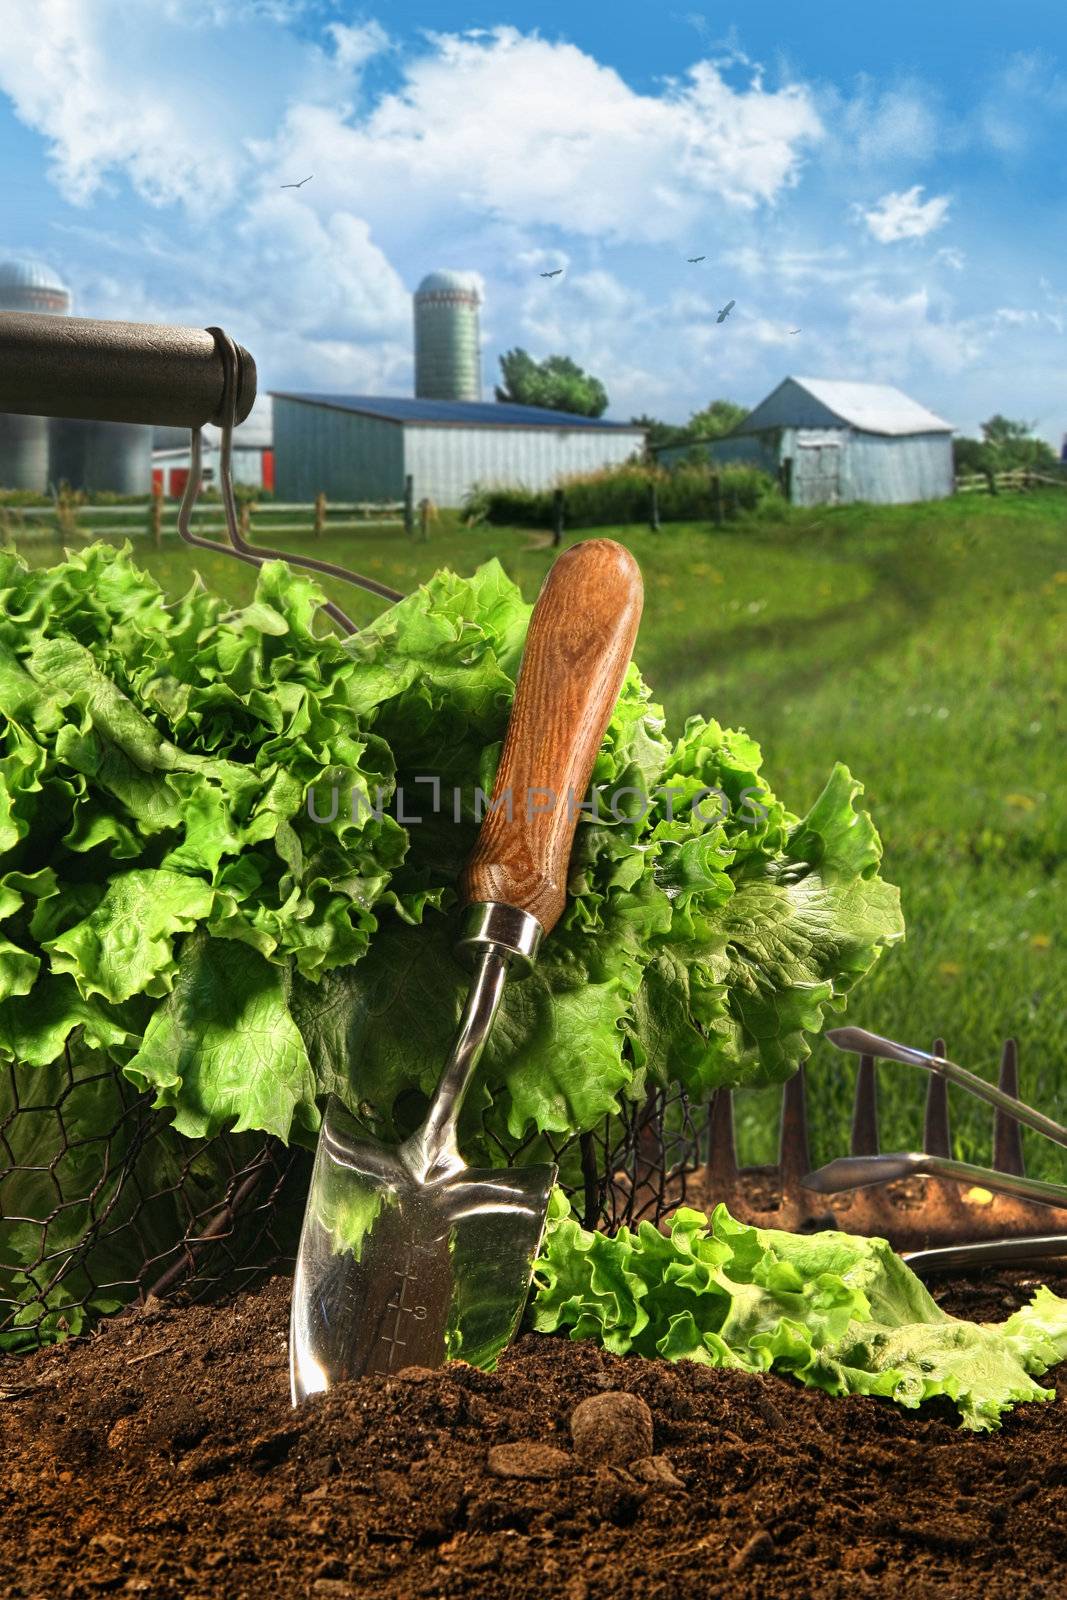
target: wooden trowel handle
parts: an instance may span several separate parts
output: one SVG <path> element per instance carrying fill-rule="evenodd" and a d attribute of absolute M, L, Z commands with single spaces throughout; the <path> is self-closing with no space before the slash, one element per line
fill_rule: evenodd
<path fill-rule="evenodd" d="M 474 850 L 459 882 L 464 903 L 503 902 L 535 917 L 546 934 L 554 927 L 564 907 L 569 858 L 579 815 L 596 758 L 628 667 L 642 609 L 643 588 L 639 567 L 629 551 L 610 539 L 594 539 L 577 544 L 557 559 L 543 583 L 531 619 L 493 795 Z"/>

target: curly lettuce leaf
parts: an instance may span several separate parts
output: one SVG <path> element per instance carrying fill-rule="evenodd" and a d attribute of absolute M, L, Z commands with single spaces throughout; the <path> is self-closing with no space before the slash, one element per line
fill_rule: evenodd
<path fill-rule="evenodd" d="M 555 1190 L 545 1240 L 535 1268 L 531 1326 L 543 1333 L 568 1332 L 572 1339 L 593 1339 L 614 1353 L 693 1360 L 708 1365 L 791 1374 L 804 1384 L 832 1394 L 879 1395 L 911 1409 L 940 1394 L 956 1404 L 964 1427 L 976 1431 L 999 1428 L 1001 1414 L 1019 1402 L 1054 1398 L 1034 1380 L 1067 1356 L 1067 1302 L 1042 1287 L 1028 1305 L 1001 1324 L 975 1324 L 948 1316 L 885 1240 L 832 1232 L 798 1235 L 740 1225 L 720 1204 L 709 1218 L 687 1207 L 675 1212 L 664 1235 L 647 1222 L 610 1236 L 582 1229 L 561 1190 Z"/>
<path fill-rule="evenodd" d="M 477 834 L 476 786 L 492 788 L 531 609 L 496 561 L 465 578 L 444 571 L 349 641 L 312 631 L 321 595 L 312 578 L 265 563 L 250 604 L 234 609 L 198 584 L 172 605 L 124 551 L 93 545 L 52 568 L 30 570 L 7 552 L 0 563 L 0 873 L 0 1056 L 25 1063 L 53 1061 L 80 1027 L 174 1111 L 180 1125 L 207 1132 L 234 1125 L 305 1138 L 330 1090 L 370 1124 L 400 1135 L 419 1117 L 442 1066 L 470 979 L 453 957 L 457 877 Z M 616 1116 L 652 1082 L 704 1095 L 719 1085 L 784 1079 L 807 1053 L 809 1037 L 902 929 L 896 892 L 879 879 L 880 842 L 856 800 L 862 788 L 839 766 L 805 819 L 789 814 L 762 777 L 760 748 L 748 734 L 693 717 L 674 741 L 635 665 L 630 668 L 594 766 L 595 814 L 579 822 L 564 912 L 531 979 L 510 985 L 463 1114 L 464 1147 L 481 1160 L 543 1159 L 550 1145 Z M 209 1029 L 202 997 L 217 986 L 212 970 L 233 975 L 221 1023 Z M 18 886 L 48 870 L 55 878 L 33 895 Z"/>

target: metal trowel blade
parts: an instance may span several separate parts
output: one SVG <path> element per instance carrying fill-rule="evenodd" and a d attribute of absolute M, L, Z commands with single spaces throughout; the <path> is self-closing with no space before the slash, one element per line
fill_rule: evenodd
<path fill-rule="evenodd" d="M 294 1405 L 342 1380 L 397 1371 L 409 1366 L 437 1367 L 456 1358 L 489 1370 L 516 1332 L 529 1292 L 533 1263 L 540 1249 L 557 1168 L 553 1165 L 481 1170 L 464 1167 L 441 1180 L 419 1181 L 403 1161 L 403 1146 L 389 1147 L 366 1137 L 338 1099 L 332 1098 L 324 1117 L 302 1231 L 293 1288 L 290 1339 L 291 1386 Z"/>

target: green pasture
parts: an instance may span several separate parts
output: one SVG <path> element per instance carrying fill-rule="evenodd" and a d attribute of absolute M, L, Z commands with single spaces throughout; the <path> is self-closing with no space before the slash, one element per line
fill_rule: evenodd
<path fill-rule="evenodd" d="M 920 1046 L 942 1033 L 955 1060 L 993 1076 L 1003 1038 L 1019 1038 L 1023 1095 L 1062 1119 L 1067 1117 L 1067 824 L 1064 811 L 1067 650 L 1067 494 L 1039 493 L 888 508 L 848 507 L 751 515 L 718 529 L 698 524 L 597 530 L 625 541 L 643 566 L 647 597 L 636 657 L 676 729 L 694 711 L 746 729 L 763 745 L 768 780 L 793 811 L 805 811 L 838 758 L 861 779 L 885 847 L 884 876 L 901 886 L 909 936 L 854 995 L 849 1019 Z M 545 536 L 505 529 L 464 527 L 445 512 L 422 544 L 392 526 L 287 538 L 289 548 L 339 562 L 405 592 L 443 565 L 465 572 L 495 555 L 531 599 L 554 556 Z M 243 602 L 255 580 L 251 569 L 225 557 L 187 550 L 169 533 L 158 552 L 140 530 L 132 540 L 143 563 L 173 596 L 188 587 L 195 567 L 208 585 Z M 809 1063 L 816 1160 L 844 1151 L 851 1106 L 853 1064 L 820 1040 Z M 882 1148 L 915 1147 L 920 1137 L 925 1078 L 916 1069 L 881 1067 Z M 744 1160 L 773 1159 L 779 1091 L 746 1095 L 739 1115 Z M 953 1122 L 957 1155 L 987 1161 L 991 1151 L 987 1113 L 954 1091 Z M 1027 1133 L 1029 1171 L 1062 1178 L 1062 1151 Z M 328 580 L 324 587 L 358 621 L 367 621 L 384 603 Z M 43 533 L 13 537 L 34 562 L 58 558 L 58 541 Z M 269 542 L 270 516 L 256 516 L 256 538 Z"/>

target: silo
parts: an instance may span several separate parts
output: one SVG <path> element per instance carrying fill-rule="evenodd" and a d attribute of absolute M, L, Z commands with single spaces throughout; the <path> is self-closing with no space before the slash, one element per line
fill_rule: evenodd
<path fill-rule="evenodd" d="M 151 485 L 152 429 L 143 425 L 74 419 L 57 419 L 52 424 L 48 478 L 54 490 L 64 481 L 73 489 L 82 489 L 90 493 L 103 490 L 125 495 L 148 494 Z"/>
<path fill-rule="evenodd" d="M 415 397 L 420 398 L 479 402 L 481 398 L 481 357 L 478 307 L 480 303 L 478 289 L 466 274 L 448 271 L 437 271 L 425 276 L 414 295 L 415 351 Z"/>
<path fill-rule="evenodd" d="M 0 413 L 0 487 L 45 492 L 49 477 L 49 422 L 46 418 Z M 0 262 L 0 311 L 24 311 L 64 315 L 70 312 L 70 294 L 50 267 L 26 258 L 17 258 Z"/>

